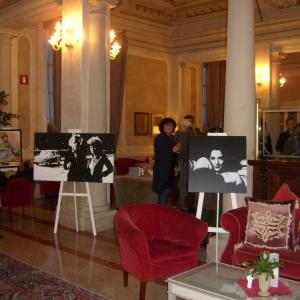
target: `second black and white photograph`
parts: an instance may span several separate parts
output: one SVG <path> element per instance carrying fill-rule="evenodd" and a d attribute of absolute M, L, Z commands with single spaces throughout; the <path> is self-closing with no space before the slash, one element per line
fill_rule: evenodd
<path fill-rule="evenodd" d="M 232 136 L 192 136 L 189 141 L 189 179 L 188 184 L 189 192 L 202 192 L 225 193 L 247 193 L 247 170 L 246 147 L 246 137 Z"/>
<path fill-rule="evenodd" d="M 113 183 L 115 141 L 114 134 L 72 133 L 35 133 L 35 139 L 34 162 L 34 180 L 47 181 L 62 181 L 85 182 L 94 182 Z"/>

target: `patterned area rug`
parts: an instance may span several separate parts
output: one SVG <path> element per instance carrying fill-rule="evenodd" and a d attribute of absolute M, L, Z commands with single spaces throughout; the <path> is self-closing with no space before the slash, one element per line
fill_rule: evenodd
<path fill-rule="evenodd" d="M 25 263 L 19 261 L 5 254 L 0 253 L 0 299 L 15 300 L 45 300 L 43 299 L 52 300 L 59 300 L 63 299 L 72 300 L 107 300 L 107 298 L 93 293 L 67 282 L 31 266 Z"/>

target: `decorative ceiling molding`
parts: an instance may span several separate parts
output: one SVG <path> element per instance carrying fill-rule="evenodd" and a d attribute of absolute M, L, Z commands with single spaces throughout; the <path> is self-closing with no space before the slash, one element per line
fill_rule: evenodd
<path fill-rule="evenodd" d="M 13 4 L 0 9 L 0 27 L 2 27 L 14 29 L 18 29 L 32 26 L 57 17 L 61 15 L 61 0 L 20 0 Z"/>

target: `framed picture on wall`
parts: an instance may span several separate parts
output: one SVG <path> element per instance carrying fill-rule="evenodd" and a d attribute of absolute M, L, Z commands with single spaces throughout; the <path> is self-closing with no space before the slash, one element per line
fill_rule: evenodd
<path fill-rule="evenodd" d="M 2 129 L 4 130 L 0 130 L 0 166 L 1 168 L 12 167 L 16 167 L 20 166 L 22 159 L 22 147 L 21 134 L 21 130 L 7 129 Z"/>
<path fill-rule="evenodd" d="M 164 114 L 152 114 L 151 117 L 151 132 L 152 136 L 154 136 L 160 133 L 159 130 L 159 124 L 164 117 Z"/>
<path fill-rule="evenodd" d="M 149 134 L 149 113 L 143 112 L 135 112 L 134 115 L 134 134 L 140 136 L 150 135 Z"/>

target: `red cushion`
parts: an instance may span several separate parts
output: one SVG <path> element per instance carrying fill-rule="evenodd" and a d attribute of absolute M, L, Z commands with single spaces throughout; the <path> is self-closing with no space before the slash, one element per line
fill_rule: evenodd
<path fill-rule="evenodd" d="M 187 245 L 185 240 L 181 240 L 175 241 L 163 239 L 151 239 L 153 240 L 148 240 L 149 251 L 151 259 L 156 262 L 167 259 L 171 259 L 175 258 L 175 259 L 179 256 L 183 257 L 185 256 L 187 257 L 195 255 L 196 251 L 194 246 Z"/>
<path fill-rule="evenodd" d="M 299 199 L 297 195 L 290 191 L 290 189 L 289 187 L 285 182 L 280 188 L 274 197 L 273 196 L 272 202 L 286 202 L 290 201 L 295 200 L 297 199 L 299 202 Z"/>
<path fill-rule="evenodd" d="M 297 205 L 295 204 L 293 231 L 293 245 L 295 245 L 299 243 L 299 228 L 300 216 L 299 201 L 299 197 L 290 190 L 289 186 L 285 183 L 283 184 L 282 184 L 280 188 L 274 197 L 273 196 L 272 202 L 287 202 L 295 200 L 297 200 Z"/>
<path fill-rule="evenodd" d="M 275 252 L 279 254 L 279 258 L 284 264 L 284 268 L 280 269 L 280 276 L 282 276 L 294 280 L 300 281 L 300 251 L 284 250 L 279 250 Z M 261 248 L 257 248 L 250 246 L 244 245 L 244 246 L 236 250 L 233 255 L 233 259 L 234 265 L 241 267 L 244 261 L 249 261 L 249 262 L 257 260 L 259 254 L 262 250 Z"/>

